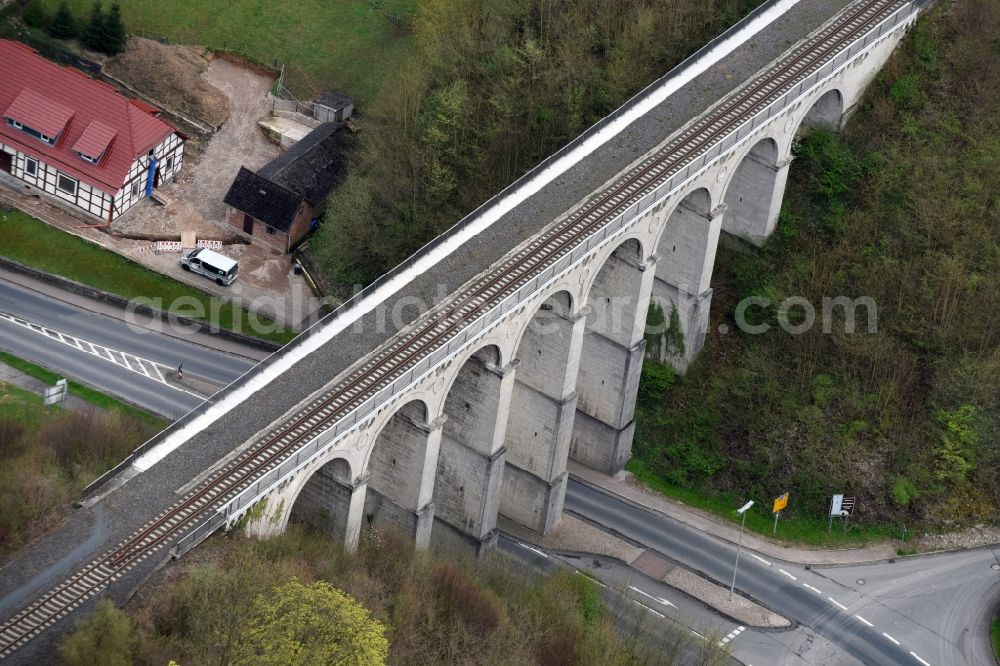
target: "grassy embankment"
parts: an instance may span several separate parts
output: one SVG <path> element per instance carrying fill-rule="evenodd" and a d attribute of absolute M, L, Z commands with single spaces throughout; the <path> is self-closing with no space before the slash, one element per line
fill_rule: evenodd
<path fill-rule="evenodd" d="M 386 75 L 406 64 L 412 46 L 406 31 L 393 25 L 382 10 L 406 21 L 416 5 L 416 0 L 356 0 L 332 2 L 325 0 L 298 0 L 294 2 L 276 2 L 269 0 L 244 0 L 240 2 L 206 2 L 198 0 L 119 0 L 128 31 L 142 35 L 144 31 L 166 37 L 175 42 L 238 52 L 273 67 L 275 59 L 287 65 L 286 83 L 299 97 L 307 98 L 321 90 L 341 90 L 355 97 L 363 104 L 373 99 Z M 89 0 L 70 0 L 69 5 L 79 20 L 85 21 L 93 3 Z M 58 0 L 45 0 L 45 6 L 51 13 L 58 5 Z"/>
<path fill-rule="evenodd" d="M 1000 513 L 1000 289 L 1000 144 L 1000 59 L 993 36 L 1000 30 L 1000 1 L 971 0 L 960 3 L 939 3 L 920 22 L 877 78 L 843 136 L 814 132 L 799 145 L 777 231 L 764 248 L 720 249 L 713 278 L 713 315 L 704 352 L 684 378 L 647 363 L 637 416 L 633 471 L 668 494 L 731 519 L 745 498 L 758 501 L 747 526 L 770 535 L 770 500 L 788 490 L 792 500 L 778 535 L 814 544 L 841 544 L 881 536 L 900 537 L 904 527 L 926 531 L 995 520 Z M 864 307 L 858 311 L 857 333 L 847 333 L 842 309 L 835 311 L 826 334 L 821 322 L 823 297 L 870 297 L 877 306 L 877 331 L 867 333 Z M 819 317 L 809 332 L 794 336 L 779 328 L 776 305 L 791 296 L 804 296 Z M 860 504 L 850 532 L 826 536 L 826 514 L 832 493 L 856 494 Z M 761 335 L 742 334 L 733 318 L 737 303 L 749 296 L 763 296 L 776 306 L 754 313 L 772 329 Z"/>
<path fill-rule="evenodd" d="M 214 309 L 218 311 L 218 320 L 210 322 L 219 327 L 233 330 L 284 345 L 294 337 L 294 330 L 269 331 L 275 326 L 269 321 L 259 334 L 250 326 L 253 321 L 247 311 L 228 302 L 222 303 L 208 294 L 174 279 L 149 270 L 126 258 L 50 226 L 20 211 L 0 212 L 0 233 L 4 239 L 0 254 L 12 260 L 130 299 L 157 299 L 164 309 L 168 309 L 177 314 L 208 321 Z M 188 305 L 171 308 L 172 303 Z"/>
<path fill-rule="evenodd" d="M 991 634 L 994 651 L 998 661 L 1000 661 L 1000 616 L 998 616 L 993 619 L 991 627 Z"/>
<path fill-rule="evenodd" d="M 0 383 L 0 555 L 6 554 L 50 527 L 58 520 L 61 510 L 77 497 L 84 486 L 125 457 L 132 449 L 165 425 L 163 421 L 108 397 L 78 386 L 70 390 L 103 408 L 87 412 L 72 412 L 54 407 L 45 407 L 40 396 L 9 384 Z M 0 360 L 41 379 L 52 381 L 55 375 L 3 353 Z"/>

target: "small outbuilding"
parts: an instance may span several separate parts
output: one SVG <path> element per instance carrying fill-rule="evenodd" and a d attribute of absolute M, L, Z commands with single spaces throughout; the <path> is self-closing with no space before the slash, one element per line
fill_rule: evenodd
<path fill-rule="evenodd" d="M 326 200 L 333 189 L 341 180 L 344 169 L 347 138 L 345 134 L 337 131 L 340 126 L 338 122 L 327 122 L 320 125 L 300 141 L 255 173 L 242 166 L 223 201 L 228 207 L 227 222 L 252 237 L 252 242 L 265 244 L 285 254 L 303 239 L 324 211 Z"/>

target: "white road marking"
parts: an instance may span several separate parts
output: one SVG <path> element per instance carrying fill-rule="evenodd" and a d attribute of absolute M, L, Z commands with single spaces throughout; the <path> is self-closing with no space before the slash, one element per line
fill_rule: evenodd
<path fill-rule="evenodd" d="M 587 578 L 591 581 L 597 584 L 602 587 L 607 587 L 607 585 L 593 577 L 586 574 L 580 570 L 576 569 L 574 572 Z"/>
<path fill-rule="evenodd" d="M 822 594 L 822 592 L 818 589 L 812 586 L 807 583 L 803 583 L 803 586 L 813 591 L 818 594 Z"/>
<path fill-rule="evenodd" d="M 882 631 L 882 635 L 896 645 L 900 645 L 900 641 L 899 641 L 890 635 Z"/>
<path fill-rule="evenodd" d="M 693 630 L 691 630 L 691 633 L 700 639 L 705 640 L 705 637 L 699 633 Z"/>
<path fill-rule="evenodd" d="M 919 662 L 924 666 L 930 666 L 930 664 L 915 653 L 911 651 L 908 653 L 912 656 Z"/>
<path fill-rule="evenodd" d="M 750 553 L 752 557 L 753 557 L 763 563 L 767 566 L 772 566 L 772 563 L 753 553 Z"/>
<path fill-rule="evenodd" d="M 795 581 L 797 581 L 797 577 L 784 570 L 779 568 L 779 572 Z"/>
<path fill-rule="evenodd" d="M 859 615 L 855 615 L 855 619 L 856 618 L 864 624 L 869 627 L 873 627 L 874 625 L 870 622 L 861 616 Z"/>
<path fill-rule="evenodd" d="M 0 311 L 0 318 L 64 344 L 84 353 L 124 368 L 136 374 L 142 375 L 164 386 L 194 396 L 202 400 L 202 396 L 170 383 L 165 378 L 161 369 L 168 370 L 167 366 L 130 354 L 134 362 L 130 364 L 125 353 L 105 347 L 101 345 L 40 326 L 31 322 Z M 155 369 L 157 376 L 153 376 L 146 367 L 147 364 Z M 90 350 L 86 349 L 84 345 L 88 346 Z"/>
<path fill-rule="evenodd" d="M 829 601 L 838 607 L 842 610 L 846 611 L 847 607 L 841 603 L 831 597 L 828 597 Z"/>
<path fill-rule="evenodd" d="M 664 605 L 672 607 L 677 608 L 674 604 L 667 600 L 663 598 L 654 596 L 642 590 L 631 585 L 627 586 L 633 590 L 639 593 Z"/>
<path fill-rule="evenodd" d="M 656 610 L 650 607 L 635 599 L 629 599 L 634 603 L 638 605 L 648 611 L 662 618 L 666 618 L 663 614 Z"/>
<path fill-rule="evenodd" d="M 733 640 L 741 633 L 746 629 L 745 626 L 739 626 L 732 631 L 725 637 L 716 644 L 721 647 Z"/>
<path fill-rule="evenodd" d="M 513 539 L 511 539 L 514 543 L 545 558 L 549 558 L 547 554 L 537 549 Z"/>

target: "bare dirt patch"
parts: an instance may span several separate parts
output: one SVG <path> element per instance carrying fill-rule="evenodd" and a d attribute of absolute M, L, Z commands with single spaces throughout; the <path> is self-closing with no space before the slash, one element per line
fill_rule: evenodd
<path fill-rule="evenodd" d="M 226 207 L 222 200 L 241 166 L 256 170 L 274 158 L 281 150 L 268 141 L 257 122 L 271 113 L 268 93 L 273 82 L 271 78 L 238 66 L 221 59 L 213 59 L 202 76 L 204 82 L 225 95 L 230 112 L 229 119 L 208 141 L 190 140 L 185 144 L 183 167 L 178 177 L 160 189 L 172 202 L 164 208 L 146 199 L 113 223 L 110 231 L 116 236 L 139 237 L 147 236 L 180 238 L 181 231 L 194 231 L 199 239 L 218 239 L 226 242 L 239 235 L 225 220 Z"/>
<path fill-rule="evenodd" d="M 131 36 L 128 41 L 125 52 L 107 61 L 103 67 L 107 73 L 159 101 L 171 110 L 200 119 L 216 127 L 225 123 L 229 116 L 229 103 L 225 94 L 200 76 L 209 68 L 210 61 L 200 49 L 177 45 L 166 45 L 152 40 Z"/>

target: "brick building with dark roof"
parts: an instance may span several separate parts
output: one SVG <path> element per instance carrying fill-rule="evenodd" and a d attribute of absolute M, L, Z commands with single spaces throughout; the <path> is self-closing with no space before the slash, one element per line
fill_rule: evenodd
<path fill-rule="evenodd" d="M 230 207 L 226 217 L 229 223 L 253 237 L 253 242 L 261 242 L 287 254 L 308 233 L 314 223 L 323 213 L 327 197 L 342 177 L 349 135 L 338 131 L 339 123 L 329 122 L 321 124 L 300 141 L 255 173 L 242 166 L 223 201 Z"/>
<path fill-rule="evenodd" d="M 180 171 L 183 157 L 183 138 L 172 126 L 156 116 L 156 108 L 124 96 L 107 84 L 92 79 L 79 70 L 62 67 L 43 58 L 33 49 L 15 41 L 0 40 L 0 162 L 0 170 L 14 179 L 17 185 L 30 190 L 36 188 L 104 221 L 111 222 L 162 183 L 170 180 Z"/>

